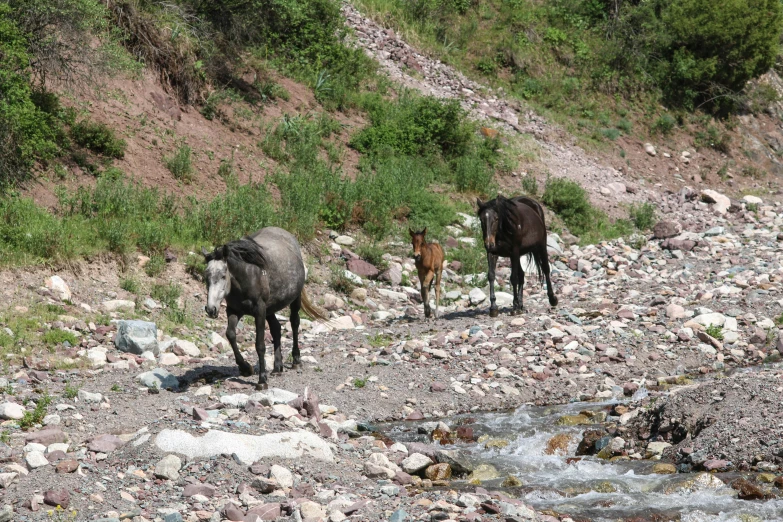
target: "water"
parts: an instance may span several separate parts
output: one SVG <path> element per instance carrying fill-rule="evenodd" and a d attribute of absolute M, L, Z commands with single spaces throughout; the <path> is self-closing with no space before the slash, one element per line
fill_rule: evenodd
<path fill-rule="evenodd" d="M 597 411 L 606 409 L 611 403 L 574 403 L 566 406 L 548 407 L 522 407 L 512 412 L 460 416 L 445 420 L 452 427 L 468 419 L 476 437 L 484 435 L 509 441 L 508 446 L 498 449 L 486 449 L 485 443 L 459 444 L 443 448 L 460 449 L 475 464 L 483 463 L 495 466 L 501 474 L 499 479 L 482 483 L 482 487 L 497 489 L 509 474 L 517 478 L 524 484 L 521 488 L 511 488 L 507 492 L 539 510 L 550 510 L 564 514 L 577 515 L 601 522 L 637 517 L 647 520 L 657 515 L 667 520 L 676 519 L 689 522 L 718 522 L 783 521 L 783 500 L 749 501 L 736 499 L 736 492 L 727 485 L 711 482 L 709 475 L 696 473 L 664 475 L 652 473 L 653 461 L 606 461 L 593 457 L 574 457 L 581 435 L 589 426 L 569 427 L 555 424 L 562 415 L 573 415 L 585 410 Z M 392 423 L 379 428 L 394 440 L 405 442 L 429 442 L 428 437 L 417 433 L 420 423 Z M 571 434 L 567 450 L 561 455 L 547 455 L 547 442 L 556 434 Z M 715 474 L 717 478 L 728 481 L 739 475 Z M 467 490 L 473 487 L 462 481 Z"/>

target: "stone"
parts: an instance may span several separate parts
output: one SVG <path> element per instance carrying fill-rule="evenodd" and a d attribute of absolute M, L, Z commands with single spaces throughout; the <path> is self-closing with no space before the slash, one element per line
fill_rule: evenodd
<path fill-rule="evenodd" d="M 367 298 L 367 289 L 363 288 L 354 288 L 350 295 L 351 299 L 363 303 Z"/>
<path fill-rule="evenodd" d="M 177 339 L 174 344 L 174 352 L 178 355 L 186 355 L 189 357 L 197 358 L 201 356 L 201 352 L 195 343 L 189 341 Z M 181 354 L 176 352 L 181 351 Z"/>
<path fill-rule="evenodd" d="M 662 455 L 663 451 L 667 448 L 671 446 L 671 444 L 666 442 L 649 442 L 646 449 L 647 457 L 648 458 Z"/>
<path fill-rule="evenodd" d="M 68 508 L 70 504 L 70 496 L 68 491 L 64 489 L 60 489 L 56 490 L 49 490 L 44 493 L 44 504 L 55 507 L 59 506 L 64 509 Z"/>
<path fill-rule="evenodd" d="M 646 153 L 651 156 L 656 156 L 657 154 L 655 147 L 650 143 L 644 143 L 643 147 Z"/>
<path fill-rule="evenodd" d="M 681 306 L 673 303 L 666 306 L 666 314 L 668 318 L 674 320 L 683 318 L 686 316 L 685 309 Z"/>
<path fill-rule="evenodd" d="M 137 375 L 136 380 L 146 387 L 153 389 L 179 389 L 179 381 L 174 375 L 167 370 L 162 368 L 156 368 L 150 371 Z"/>
<path fill-rule="evenodd" d="M 263 521 L 270 521 L 277 520 L 281 515 L 281 504 L 277 503 L 271 503 L 269 504 L 263 504 L 254 506 L 248 510 L 247 515 L 250 516 L 255 515 Z M 250 520 L 246 516 L 245 520 Z"/>
<path fill-rule="evenodd" d="M 192 497 L 196 495 L 201 495 L 207 497 L 211 497 L 215 496 L 216 492 L 216 487 L 209 484 L 199 483 L 201 484 L 190 484 L 186 485 L 183 491 L 182 495 L 185 497 Z"/>
<path fill-rule="evenodd" d="M 477 288 L 474 288 L 468 293 L 471 304 L 477 305 L 485 301 L 487 297 L 485 293 L 481 289 Z"/>
<path fill-rule="evenodd" d="M 379 270 L 372 264 L 360 259 L 349 259 L 346 264 L 349 271 L 361 277 L 373 279 L 379 275 Z"/>
<path fill-rule="evenodd" d="M 691 320 L 696 323 L 706 327 L 713 326 L 723 326 L 726 320 L 726 316 L 721 313 L 711 313 L 701 314 L 695 317 Z"/>
<path fill-rule="evenodd" d="M 15 403 L 9 402 L 4 403 L 0 404 L 0 418 L 8 420 L 19 420 L 24 416 L 25 408 L 21 405 Z"/>
<path fill-rule="evenodd" d="M 37 443 L 47 446 L 54 443 L 66 442 L 67 438 L 65 433 L 59 427 L 52 427 L 36 432 L 25 434 L 25 441 L 28 443 Z"/>
<path fill-rule="evenodd" d="M 500 477 L 498 470 L 493 466 L 489 464 L 481 464 L 475 468 L 468 478 L 471 483 L 482 482 L 495 479 Z"/>
<path fill-rule="evenodd" d="M 459 450 L 437 450 L 434 456 L 439 463 L 445 463 L 449 464 L 454 474 L 467 474 L 474 471 L 474 467 L 469 459 L 467 459 Z"/>
<path fill-rule="evenodd" d="M 159 356 L 158 364 L 165 366 L 171 366 L 179 364 L 181 361 L 177 355 L 173 353 L 164 353 Z"/>
<path fill-rule="evenodd" d="M 71 290 L 65 282 L 60 276 L 54 275 L 45 280 L 45 287 L 50 290 L 54 296 L 58 298 L 61 301 L 70 301 L 72 297 Z"/>
<path fill-rule="evenodd" d="M 88 403 L 100 403 L 102 400 L 102 394 L 98 393 L 88 392 L 84 390 L 80 389 L 78 392 L 78 400 Z"/>
<path fill-rule="evenodd" d="M 379 275 L 378 279 L 389 283 L 394 286 L 400 285 L 402 281 L 402 267 L 395 263 L 390 266 L 389 268 Z"/>
<path fill-rule="evenodd" d="M 435 464 L 428 467 L 425 471 L 425 476 L 429 479 L 434 481 L 437 480 L 447 480 L 451 478 L 452 473 L 451 466 L 445 463 Z"/>
<path fill-rule="evenodd" d="M 121 310 L 134 311 L 135 309 L 135 302 L 128 300 L 110 300 L 102 303 L 103 310 L 110 313 L 113 312 L 117 312 Z"/>
<path fill-rule="evenodd" d="M 389 519 L 389 522 L 405 522 L 409 520 L 407 512 L 403 509 L 399 509 L 394 511 Z"/>
<path fill-rule="evenodd" d="M 159 349 L 157 337 L 157 328 L 155 323 L 137 320 L 122 320 L 117 322 L 117 331 L 114 338 L 114 343 L 116 348 L 121 351 L 140 355 L 147 351 L 151 351 L 155 356 L 159 355 Z"/>
<path fill-rule="evenodd" d="M 677 473 L 677 469 L 674 464 L 666 463 L 655 463 L 652 469 L 653 473 L 660 474 L 672 474 Z"/>
<path fill-rule="evenodd" d="M 657 223 L 653 228 L 653 234 L 656 239 L 665 239 L 677 236 L 681 233 L 682 229 L 680 222 L 663 220 Z"/>
<path fill-rule="evenodd" d="M 41 451 L 29 451 L 25 456 L 25 461 L 29 469 L 35 469 L 46 466 L 50 463 Z"/>
<path fill-rule="evenodd" d="M 743 196 L 742 201 L 748 204 L 759 205 L 763 203 L 762 199 L 756 196 L 750 195 L 747 195 Z"/>
<path fill-rule="evenodd" d="M 346 246 L 352 246 L 355 242 L 355 240 L 349 236 L 345 235 L 341 235 L 337 237 L 336 237 L 334 241 L 339 245 Z"/>
<path fill-rule="evenodd" d="M 0 511 L 0 522 L 9 522 L 13 519 L 14 515 L 14 511 L 13 506 L 5 504 Z"/>
<path fill-rule="evenodd" d="M 325 511 L 320 504 L 310 501 L 306 501 L 299 505 L 300 513 L 302 518 L 306 521 L 317 521 L 323 519 L 326 515 Z"/>
<path fill-rule="evenodd" d="M 154 474 L 156 477 L 168 480 L 178 480 L 180 475 L 179 472 L 182 466 L 181 459 L 175 455 L 171 454 L 165 457 L 158 462 L 155 467 Z"/>
<path fill-rule="evenodd" d="M 275 480 L 281 487 L 286 488 L 292 488 L 294 484 L 293 474 L 286 468 L 278 465 L 273 465 L 270 469 L 270 478 Z"/>
<path fill-rule="evenodd" d="M 94 437 L 87 446 L 89 450 L 94 452 L 109 453 L 124 445 L 125 443 L 121 438 L 108 434 L 102 434 Z"/>
<path fill-rule="evenodd" d="M 7 473 L 0 473 L 0 487 L 4 489 L 8 488 L 18 476 L 18 473 L 14 472 Z"/>
<path fill-rule="evenodd" d="M 403 471 L 412 475 L 421 471 L 434 463 L 429 457 L 419 453 L 413 453 L 403 460 L 401 464 Z"/>
<path fill-rule="evenodd" d="M 209 341 L 209 346 L 218 346 L 221 351 L 225 351 L 231 349 L 230 343 L 222 336 L 216 332 L 210 332 Z"/>
<path fill-rule="evenodd" d="M 176 452 L 185 456 L 189 459 L 208 458 L 225 454 L 231 455 L 242 464 L 249 465 L 259 460 L 276 458 L 293 459 L 306 455 L 316 459 L 331 462 L 335 459 L 328 443 L 312 432 L 288 432 L 272 433 L 258 436 L 230 433 L 211 429 L 201 437 L 195 437 L 191 434 L 181 430 L 163 429 L 155 439 L 156 446 L 163 451 Z"/>
<path fill-rule="evenodd" d="M 260 403 L 265 406 L 271 406 L 277 404 L 287 404 L 298 398 L 297 394 L 289 391 L 277 388 L 270 388 L 269 390 L 256 393 L 250 396 L 249 399 Z"/>
<path fill-rule="evenodd" d="M 244 521 L 245 514 L 243 513 L 241 509 L 231 502 L 227 502 L 223 508 L 223 512 L 225 516 L 229 521 L 240 522 Z"/>
<path fill-rule="evenodd" d="M 731 205 L 730 199 L 726 196 L 710 189 L 706 189 L 701 191 L 701 197 L 702 201 L 712 204 L 714 210 L 721 214 L 725 214 Z"/>
<path fill-rule="evenodd" d="M 78 461 L 71 459 L 62 460 L 57 464 L 55 469 L 56 473 L 73 473 L 78 469 L 79 465 Z"/>

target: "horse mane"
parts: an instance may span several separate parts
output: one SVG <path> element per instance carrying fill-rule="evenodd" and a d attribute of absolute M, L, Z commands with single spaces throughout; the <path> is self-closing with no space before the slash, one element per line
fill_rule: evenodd
<path fill-rule="evenodd" d="M 246 263 L 252 264 L 260 268 L 266 268 L 268 260 L 262 247 L 257 243 L 248 237 L 243 238 L 229 242 L 221 247 L 216 248 L 212 256 L 213 259 L 220 260 L 240 260 Z"/>
<path fill-rule="evenodd" d="M 489 202 L 493 205 L 492 207 L 498 215 L 498 227 L 499 231 L 504 229 L 513 230 L 515 226 L 515 222 L 513 220 L 515 215 L 514 211 L 515 205 L 511 199 L 505 198 L 496 198 Z"/>

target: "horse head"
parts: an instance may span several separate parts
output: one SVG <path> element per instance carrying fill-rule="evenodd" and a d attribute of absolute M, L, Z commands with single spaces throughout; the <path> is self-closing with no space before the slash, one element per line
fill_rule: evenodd
<path fill-rule="evenodd" d="M 213 252 L 209 252 L 202 247 L 202 254 L 207 262 L 207 266 L 205 270 L 205 279 L 208 296 L 205 311 L 210 318 L 217 318 L 221 302 L 227 296 L 230 291 L 230 277 L 226 260 L 227 254 L 225 246 L 216 248 Z"/>
<path fill-rule="evenodd" d="M 496 243 L 496 238 L 498 230 L 498 214 L 491 201 L 484 203 L 479 199 L 477 197 L 478 210 L 477 215 L 481 224 L 484 242 L 485 247 L 487 251 L 491 251 L 495 249 Z M 498 198 L 502 198 L 502 196 L 498 196 Z"/>
<path fill-rule="evenodd" d="M 425 239 L 427 228 L 425 227 L 422 231 L 416 232 L 409 228 L 409 233 L 411 237 L 414 256 L 415 261 L 419 261 L 421 258 L 421 250 L 422 246 L 426 243 Z"/>

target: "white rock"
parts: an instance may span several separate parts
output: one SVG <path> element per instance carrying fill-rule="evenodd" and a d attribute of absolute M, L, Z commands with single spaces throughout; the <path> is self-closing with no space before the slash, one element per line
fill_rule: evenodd
<path fill-rule="evenodd" d="M 179 476 L 179 470 L 181 469 L 182 465 L 181 459 L 175 455 L 167 455 L 156 464 L 154 474 L 156 477 L 170 480 L 178 480 Z"/>
<path fill-rule="evenodd" d="M 92 367 L 99 367 L 104 366 L 107 362 L 107 351 L 105 347 L 100 346 L 87 350 L 86 357 L 90 360 Z"/>
<path fill-rule="evenodd" d="M 763 203 L 762 199 L 756 196 L 750 195 L 745 195 L 742 199 L 745 203 L 757 205 L 761 205 Z"/>
<path fill-rule="evenodd" d="M 351 330 L 355 328 L 353 320 L 350 316 L 346 315 L 329 321 L 330 326 L 331 326 L 336 330 Z"/>
<path fill-rule="evenodd" d="M 696 316 L 692 319 L 695 323 L 700 324 L 706 327 L 713 325 L 716 326 L 723 326 L 726 320 L 726 316 L 719 313 L 714 312 L 710 313 L 703 314 Z"/>
<path fill-rule="evenodd" d="M 230 395 L 224 395 L 220 397 L 220 403 L 228 405 L 235 407 L 240 408 L 246 405 L 249 399 L 248 395 L 240 393 Z"/>
<path fill-rule="evenodd" d="M 270 469 L 270 478 L 276 480 L 279 485 L 284 488 L 292 488 L 294 484 L 293 474 L 287 469 L 281 466 L 277 465 L 273 465 Z"/>
<path fill-rule="evenodd" d="M 135 310 L 135 302 L 128 300 L 110 300 L 102 303 L 103 309 L 107 312 L 116 312 L 124 309 L 130 311 Z"/>
<path fill-rule="evenodd" d="M 62 301 L 70 301 L 72 297 L 70 289 L 63 279 L 56 275 L 46 278 L 45 285 L 47 289 L 48 289 L 57 297 Z"/>
<path fill-rule="evenodd" d="M 46 466 L 50 463 L 48 461 L 42 451 L 30 451 L 25 456 L 25 460 L 27 465 L 29 469 L 35 469 Z"/>
<path fill-rule="evenodd" d="M 401 466 L 404 471 L 409 474 L 415 474 L 433 464 L 433 461 L 428 457 L 419 453 L 413 453 L 401 462 Z"/>
<path fill-rule="evenodd" d="M 100 403 L 102 400 L 102 395 L 99 393 L 94 393 L 79 389 L 78 394 L 78 399 L 81 401 L 91 403 Z"/>
<path fill-rule="evenodd" d="M 175 341 L 175 346 L 182 350 L 187 356 L 196 358 L 201 356 L 201 352 L 195 343 L 185 340 L 181 340 L 179 339 Z"/>
<path fill-rule="evenodd" d="M 210 332 L 209 342 L 210 346 L 219 346 L 222 352 L 231 348 L 229 342 L 222 336 L 216 332 Z"/>
<path fill-rule="evenodd" d="M 342 235 L 335 238 L 335 242 L 339 245 L 346 246 L 352 246 L 355 242 L 355 240 L 349 236 L 346 235 Z"/>
<path fill-rule="evenodd" d="M 14 403 L 8 402 L 0 404 L 0 418 L 9 420 L 19 420 L 24 416 L 25 408 L 21 405 Z"/>
<path fill-rule="evenodd" d="M 239 434 L 211 430 L 201 437 L 195 437 L 189 433 L 179 430 L 164 429 L 156 436 L 155 443 L 160 450 L 175 452 L 184 455 L 189 459 L 199 458 L 203 459 L 224 454 L 234 454 L 242 465 L 249 465 L 258 460 L 279 458 L 296 459 L 305 454 L 315 459 L 332 462 L 334 458 L 330 445 L 325 441 L 313 433 L 303 431 L 274 433 L 259 436 Z"/>
<path fill-rule="evenodd" d="M 486 295 L 481 289 L 477 288 L 473 288 L 469 293 L 469 297 L 471 304 L 476 305 L 481 303 L 486 300 Z"/>
<path fill-rule="evenodd" d="M 655 147 L 650 143 L 645 143 L 644 145 L 644 149 L 647 154 L 651 156 L 656 156 L 657 154 Z"/>
<path fill-rule="evenodd" d="M 702 200 L 708 203 L 712 203 L 714 210 L 721 214 L 725 214 L 728 210 L 731 204 L 730 199 L 726 196 L 710 189 L 704 189 L 701 193 Z"/>
<path fill-rule="evenodd" d="M 181 361 L 179 357 L 173 353 L 164 353 L 160 355 L 158 362 L 162 366 L 171 366 L 179 364 Z"/>

